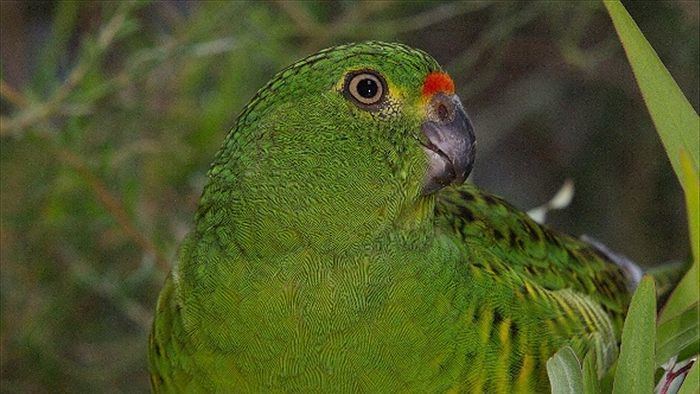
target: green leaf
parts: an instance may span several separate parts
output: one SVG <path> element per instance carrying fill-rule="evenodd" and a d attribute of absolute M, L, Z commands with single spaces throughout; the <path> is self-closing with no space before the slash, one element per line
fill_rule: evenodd
<path fill-rule="evenodd" d="M 695 346 L 693 353 L 697 353 L 697 344 L 699 332 L 698 313 L 698 304 L 696 303 L 680 315 L 668 321 L 661 324 L 657 327 L 656 365 L 661 365 L 668 361 L 671 357 L 676 356 L 691 345 Z"/>
<path fill-rule="evenodd" d="M 551 386 L 551 393 L 563 394 L 567 393 L 576 394 L 583 392 L 583 380 L 581 368 L 578 360 L 573 350 L 569 346 L 565 346 L 556 353 L 547 361 L 546 366 Z"/>
<path fill-rule="evenodd" d="M 596 362 L 595 357 L 595 353 L 589 351 L 587 355 L 584 357 L 583 364 L 583 392 L 586 394 L 597 394 L 602 392 L 601 389 L 597 374 Z"/>
<path fill-rule="evenodd" d="M 691 237 L 691 245 L 694 256 L 694 262 L 696 269 L 700 259 L 700 174 L 697 165 L 693 166 L 691 159 L 687 151 L 683 149 L 680 152 L 680 156 L 684 187 L 689 221 L 689 229 Z"/>
<path fill-rule="evenodd" d="M 625 51 L 647 107 L 685 194 L 690 232 L 690 237 L 694 258 L 691 267 L 669 298 L 660 315 L 659 320 L 661 336 L 657 339 L 659 348 L 658 360 L 673 356 L 675 351 L 683 351 L 690 344 L 697 342 L 697 321 L 689 327 L 680 326 L 680 322 L 687 323 L 686 311 L 698 303 L 699 293 L 698 279 L 700 259 L 700 179 L 697 174 L 700 161 L 700 119 L 697 114 L 634 21 L 619 0 L 603 0 L 606 6 Z"/>
<path fill-rule="evenodd" d="M 695 394 L 700 392 L 700 375 L 698 365 L 698 361 L 696 360 L 689 373 L 684 380 L 683 384 L 677 394 Z"/>
<path fill-rule="evenodd" d="M 652 119 L 665 147 L 673 167 L 682 184 L 683 182 L 679 153 L 683 147 L 689 154 L 695 169 L 700 161 L 700 119 L 673 78 L 670 74 L 625 8 L 618 0 L 605 0 L 604 3 L 610 15 L 623 46 Z"/>
<path fill-rule="evenodd" d="M 688 156 L 685 151 L 681 151 L 681 155 L 682 176 L 686 185 L 685 192 L 691 241 L 694 255 L 693 263 L 690 268 L 671 295 L 661 312 L 659 322 L 664 323 L 679 315 L 689 308 L 692 304 L 697 304 L 700 296 L 700 288 L 698 284 L 698 280 L 700 271 L 699 266 L 700 252 L 697 247 L 700 247 L 700 185 L 697 169 L 693 167 Z"/>
<path fill-rule="evenodd" d="M 651 393 L 654 387 L 655 349 L 656 326 L 655 322 L 656 310 L 656 298 L 655 285 L 652 277 L 645 274 L 633 296 L 623 328 L 621 349 L 613 386 L 613 393 Z"/>

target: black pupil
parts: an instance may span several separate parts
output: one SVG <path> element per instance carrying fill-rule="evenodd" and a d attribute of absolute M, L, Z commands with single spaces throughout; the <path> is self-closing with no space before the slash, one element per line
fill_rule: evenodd
<path fill-rule="evenodd" d="M 359 95 L 366 99 L 370 99 L 376 96 L 378 89 L 378 85 L 376 81 L 372 79 L 368 78 L 363 78 L 357 85 L 357 90 Z"/>

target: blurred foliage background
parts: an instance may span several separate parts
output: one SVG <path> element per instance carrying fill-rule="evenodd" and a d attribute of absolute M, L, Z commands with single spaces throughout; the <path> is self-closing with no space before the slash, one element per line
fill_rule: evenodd
<path fill-rule="evenodd" d="M 147 391 L 146 343 L 156 296 L 181 239 L 189 228 L 209 163 L 247 100 L 277 71 L 297 59 L 332 44 L 369 39 L 400 41 L 432 53 L 455 79 L 459 93 L 477 128 L 478 154 L 472 181 L 527 210 L 550 199 L 566 178 L 574 179 L 577 191 L 570 208 L 550 214 L 551 226 L 573 234 L 589 234 L 646 266 L 689 256 L 683 196 L 646 110 L 608 16 L 599 2 L 525 2 L 477 1 L 462 2 L 344 1 L 324 2 L 248 1 L 232 2 L 0 2 L 1 48 L 0 253 L 0 391 L 5 392 L 84 391 L 111 392 Z M 697 111 L 699 101 L 699 3 L 692 1 L 624 3 Z"/>

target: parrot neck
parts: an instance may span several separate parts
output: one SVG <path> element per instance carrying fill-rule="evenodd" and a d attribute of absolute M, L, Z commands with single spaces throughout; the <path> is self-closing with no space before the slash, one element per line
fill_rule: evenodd
<path fill-rule="evenodd" d="M 430 195 L 428 196 L 422 196 L 413 204 L 400 211 L 395 223 L 397 229 L 411 233 L 412 232 L 425 232 L 432 229 L 434 216 L 435 202 L 435 195 Z"/>
<path fill-rule="evenodd" d="M 196 232 L 201 236 L 215 236 L 222 239 L 225 248 L 235 248 L 239 252 L 252 258 L 266 259 L 297 252 L 301 249 L 320 255 L 350 256 L 372 248 L 388 237 L 414 245 L 430 238 L 433 228 L 435 196 L 422 196 L 412 201 L 402 200 L 391 194 L 380 200 L 367 200 L 359 204 L 353 202 L 352 209 L 344 209 L 349 203 L 340 198 L 325 200 L 305 200 L 301 197 L 277 196 L 256 192 L 256 198 L 239 194 L 246 189 L 212 183 L 204 190 L 196 220 Z"/>

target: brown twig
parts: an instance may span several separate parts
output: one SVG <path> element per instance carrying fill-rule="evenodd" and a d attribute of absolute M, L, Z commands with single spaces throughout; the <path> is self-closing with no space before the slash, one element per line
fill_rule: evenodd
<path fill-rule="evenodd" d="M 462 73 L 474 66 L 481 58 L 486 53 L 493 47 L 499 45 L 517 29 L 525 25 L 531 21 L 541 13 L 540 8 L 535 5 L 515 12 L 506 17 L 499 16 L 499 22 L 485 32 L 481 33 L 478 39 L 465 51 L 450 62 L 446 68 L 455 73 Z"/>
<path fill-rule="evenodd" d="M 71 71 L 63 84 L 58 88 L 54 92 L 46 102 L 34 106 L 30 106 L 13 118 L 8 119 L 3 118 L 0 127 L 0 136 L 16 131 L 23 130 L 51 116 L 61 109 L 65 101 L 85 77 L 92 66 L 109 47 L 114 41 L 117 35 L 126 21 L 127 15 L 133 4 L 125 3 L 108 22 L 102 27 L 95 40 L 95 46 L 88 51 Z M 154 256 L 157 265 L 161 270 L 168 272 L 170 268 L 167 260 L 164 255 L 149 238 L 138 229 L 120 200 L 111 193 L 105 184 L 84 161 L 81 157 L 66 149 L 57 147 L 49 136 L 47 139 L 51 148 L 59 159 L 78 173 L 93 191 L 98 201 L 111 215 L 125 234 L 144 251 Z M 3 83 L 3 96 L 8 95 L 12 96 L 14 91 Z M 42 137 L 48 137 L 43 133 L 37 133 Z"/>
<path fill-rule="evenodd" d="M 0 96 L 17 107 L 22 108 L 28 106 L 28 101 L 23 95 L 8 84 L 4 80 L 0 80 Z"/>
<path fill-rule="evenodd" d="M 61 249 L 58 253 L 59 258 L 64 261 L 67 265 L 71 274 L 80 281 L 84 283 L 93 291 L 97 294 L 111 301 L 123 314 L 126 317 L 141 328 L 144 332 L 148 332 L 152 318 L 152 314 L 150 310 L 142 305 L 137 301 L 124 294 L 120 289 L 113 281 L 105 280 L 88 264 L 81 260 L 78 256 Z"/>
<path fill-rule="evenodd" d="M 88 72 L 94 61 L 98 59 L 100 54 L 104 53 L 113 42 L 117 34 L 125 23 L 128 12 L 130 8 L 124 5 L 100 31 L 96 40 L 97 46 L 74 67 L 63 84 L 59 87 L 47 101 L 36 106 L 30 106 L 26 110 L 21 112 L 15 117 L 8 119 L 0 124 L 0 136 L 23 130 L 45 119 L 50 116 L 58 110 L 63 102 L 80 83 Z"/>
<path fill-rule="evenodd" d="M 335 21 L 327 25 L 319 24 L 308 12 L 305 8 L 300 7 L 300 3 L 292 1 L 278 0 L 276 3 L 288 16 L 297 29 L 297 33 L 303 36 L 307 40 L 301 52 L 313 52 L 329 44 L 332 40 L 345 33 L 350 26 L 355 26 L 361 21 L 365 20 L 371 15 L 395 3 L 391 0 L 383 1 L 363 1 L 357 6 L 350 7 Z"/>
<path fill-rule="evenodd" d="M 304 3 L 299 3 L 295 1 L 281 0 L 274 1 L 280 8 L 280 9 L 286 13 L 294 24 L 298 32 L 308 37 L 310 37 L 318 34 L 321 28 L 302 5 Z"/>
<path fill-rule="evenodd" d="M 393 34 L 398 34 L 421 30 L 467 13 L 479 11 L 492 5 L 493 3 L 486 1 L 472 1 L 468 2 L 460 1 L 456 1 L 450 3 L 442 4 L 427 11 L 399 19 L 396 19 L 386 22 L 386 26 L 379 26 L 380 29 L 390 29 Z"/>
<path fill-rule="evenodd" d="M 305 50 L 309 52 L 318 50 L 327 45 L 335 38 L 345 33 L 349 27 L 354 27 L 360 25 L 364 21 L 370 18 L 370 16 L 394 4 L 393 0 L 379 1 L 370 0 L 361 2 L 359 6 L 349 7 L 334 23 L 333 21 L 323 34 L 314 36 L 305 46 Z"/>
<path fill-rule="evenodd" d="M 157 266 L 165 272 L 169 272 L 170 268 L 167 260 L 164 255 L 149 238 L 140 232 L 138 228 L 133 222 L 120 200 L 111 193 L 107 187 L 97 175 L 95 175 L 89 167 L 80 157 L 69 151 L 64 149 L 57 149 L 57 154 L 60 160 L 75 170 L 87 183 L 93 191 L 98 200 L 117 222 L 126 235 L 136 243 L 140 248 L 154 256 Z"/>

